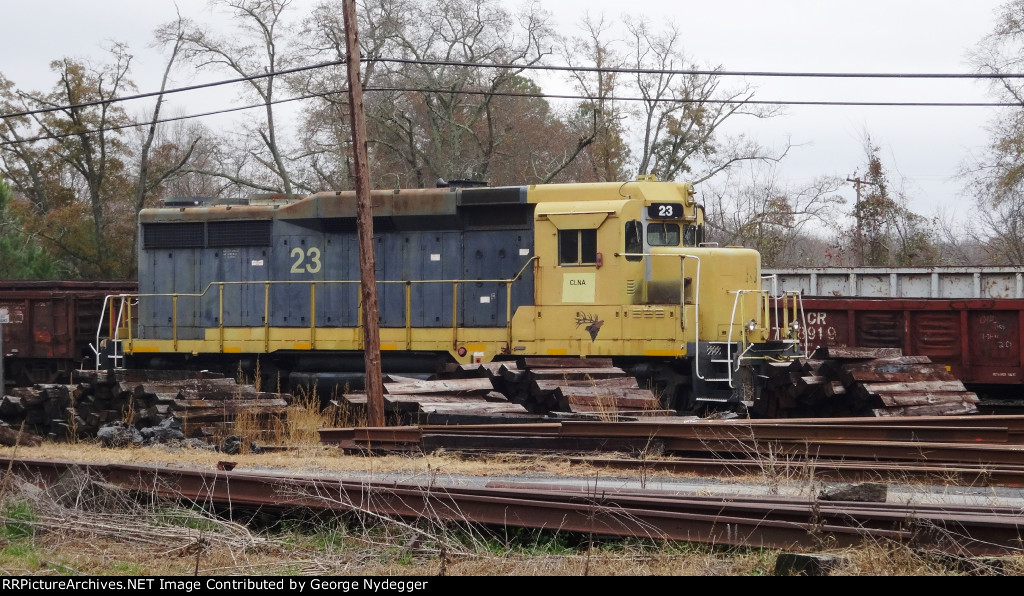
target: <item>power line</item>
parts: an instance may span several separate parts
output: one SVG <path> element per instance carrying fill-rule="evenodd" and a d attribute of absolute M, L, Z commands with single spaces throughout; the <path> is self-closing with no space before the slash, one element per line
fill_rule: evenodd
<path fill-rule="evenodd" d="M 142 99 L 158 96 L 178 93 L 243 82 L 284 75 L 333 66 L 343 65 L 345 61 L 341 60 L 298 67 L 267 73 L 229 79 L 160 91 L 143 93 L 134 95 L 80 103 L 5 114 L 0 114 L 0 119 L 34 115 L 58 111 L 63 111 Z"/>
<path fill-rule="evenodd" d="M 41 135 L 29 138 L 0 142 L 0 147 L 4 146 L 43 140 L 53 140 L 87 134 L 120 130 L 152 125 L 154 121 L 146 121 L 127 124 L 109 126 L 100 128 L 81 130 L 67 133 L 48 135 Z M 194 114 L 173 117 L 161 118 L 155 121 L 158 124 L 224 114 L 234 112 L 266 107 L 266 103 L 259 103 Z M 269 103 L 273 105 L 343 93 L 345 91 L 331 91 L 276 100 Z"/>
<path fill-rule="evenodd" d="M 446 66 L 519 70 L 562 71 L 631 74 L 719 76 L 779 77 L 804 78 L 879 78 L 912 79 L 1011 79 L 1024 78 L 1024 73 L 853 73 L 817 72 L 732 71 L 683 69 L 650 69 L 594 67 L 551 65 L 483 63 L 385 58 L 365 58 L 362 62 L 398 63 L 425 66 Z M 339 60 L 297 67 L 271 72 L 160 91 L 150 92 L 115 98 L 1 114 L 2 119 L 89 107 L 173 94 L 285 75 L 343 65 L 345 61 Z M 864 103 L 820 102 L 767 102 L 773 104 L 806 105 L 903 105 L 988 106 L 993 104 L 972 103 L 968 104 L 919 104 L 915 103 L 895 104 L 882 102 Z"/>
<path fill-rule="evenodd" d="M 769 100 L 693 99 L 609 96 L 599 97 L 583 95 L 476 91 L 422 88 L 377 87 L 364 89 L 368 91 L 413 92 L 447 94 L 478 94 L 500 96 L 551 99 L 569 99 L 591 101 L 645 101 L 657 103 L 705 103 L 712 104 L 826 106 L 901 107 L 1022 107 L 1020 103 L 1000 102 L 877 102 L 831 101 Z"/>
<path fill-rule="evenodd" d="M 689 99 L 618 96 L 597 97 L 582 95 L 515 92 L 498 92 L 478 90 L 460 90 L 406 87 L 366 87 L 365 92 L 431 93 L 453 95 L 479 95 L 539 99 L 556 99 L 590 101 L 643 101 L 657 103 L 699 103 L 741 105 L 802 106 L 894 107 L 1022 107 L 1017 103 L 977 102 L 871 102 L 825 101 L 763 100 Z M 121 125 L 116 125 L 61 134 L 43 135 L 22 139 L 0 142 L 0 147 L 43 140 L 53 140 L 86 134 L 120 130 L 151 125 L 154 121 L 146 121 Z M 267 103 L 252 104 L 193 114 L 158 119 L 154 122 L 159 124 L 266 107 Z M 271 101 L 271 105 L 343 94 L 346 89 L 314 93 Z"/>
<path fill-rule="evenodd" d="M 624 74 L 699 75 L 760 77 L 831 78 L 880 78 L 933 79 L 1011 79 L 1024 78 L 1024 73 L 859 73 L 755 71 L 738 71 L 679 69 L 653 69 L 614 67 L 592 67 L 531 64 L 527 65 L 441 61 L 389 58 L 372 58 L 363 61 L 439 66 L 458 66 L 505 69 L 585 72 Z"/>

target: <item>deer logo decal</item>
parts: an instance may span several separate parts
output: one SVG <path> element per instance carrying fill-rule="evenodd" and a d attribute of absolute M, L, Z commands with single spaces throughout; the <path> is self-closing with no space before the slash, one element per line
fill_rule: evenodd
<path fill-rule="evenodd" d="M 578 329 L 581 325 L 586 324 L 585 330 L 588 331 L 593 342 L 596 338 L 604 321 L 597 318 L 597 315 L 591 315 L 581 312 L 576 312 L 576 326 Z"/>

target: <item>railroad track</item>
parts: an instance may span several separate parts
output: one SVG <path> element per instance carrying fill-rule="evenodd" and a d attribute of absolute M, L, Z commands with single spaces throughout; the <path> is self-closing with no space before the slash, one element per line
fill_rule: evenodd
<path fill-rule="evenodd" d="M 43 487 L 55 482 L 74 470 L 86 470 L 94 480 L 125 490 L 234 511 L 238 509 L 280 510 L 302 508 L 338 512 L 353 512 L 405 519 L 428 519 L 441 523 L 476 523 L 509 527 L 535 528 L 607 536 L 623 536 L 781 549 L 846 548 L 870 542 L 893 541 L 913 547 L 958 556 L 995 556 L 1021 552 L 1024 518 L 1015 507 L 850 502 L 791 497 L 700 496 L 662 491 L 598 490 L 577 487 L 523 484 L 495 486 L 469 486 L 439 483 L 382 482 L 368 480 L 131 464 L 97 464 L 69 461 L 0 458 L 0 465 Z"/>
<path fill-rule="evenodd" d="M 576 421 L 536 424 L 320 429 L 321 441 L 351 452 L 428 452 L 440 449 L 473 453 L 491 452 L 585 454 L 599 465 L 627 468 L 727 475 L 762 473 L 768 470 L 805 468 L 821 478 L 866 479 L 911 479 L 977 486 L 1024 486 L 1024 416 L 940 416 L 936 417 L 762 420 L 601 422 Z M 594 453 L 625 455 L 621 457 L 599 459 Z"/>

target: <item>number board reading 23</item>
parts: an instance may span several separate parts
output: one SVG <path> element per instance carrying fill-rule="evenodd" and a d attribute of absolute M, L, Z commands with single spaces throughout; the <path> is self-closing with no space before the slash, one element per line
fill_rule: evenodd
<path fill-rule="evenodd" d="M 684 219 L 684 214 L 683 205 L 679 203 L 652 203 L 647 209 L 648 219 Z"/>

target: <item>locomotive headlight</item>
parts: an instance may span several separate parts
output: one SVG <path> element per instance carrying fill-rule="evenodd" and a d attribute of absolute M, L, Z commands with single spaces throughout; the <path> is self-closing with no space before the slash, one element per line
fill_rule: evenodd
<path fill-rule="evenodd" d="M 795 334 L 799 332 L 800 326 L 799 322 L 794 320 L 791 324 L 790 327 L 792 331 Z"/>
<path fill-rule="evenodd" d="M 756 328 L 756 323 L 754 319 L 751 319 L 746 325 L 748 332 L 752 333 Z"/>

